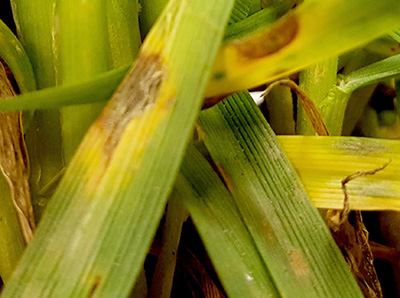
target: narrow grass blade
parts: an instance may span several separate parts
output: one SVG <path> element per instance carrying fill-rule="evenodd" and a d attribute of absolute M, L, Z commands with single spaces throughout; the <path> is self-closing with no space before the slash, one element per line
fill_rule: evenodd
<path fill-rule="evenodd" d="M 204 142 L 224 178 L 225 182 L 233 196 L 242 216 L 269 271 L 280 294 L 286 297 L 328 297 L 332 296 L 363 297 L 361 292 L 341 254 L 319 214 L 309 199 L 296 173 L 280 148 L 272 131 L 247 92 L 232 96 L 215 107 L 201 113 L 199 121 Z"/>
<path fill-rule="evenodd" d="M 400 2 L 396 0 L 377 1 L 373 0 L 353 0 L 344 2 L 336 0 L 321 1 L 317 0 L 307 0 L 268 28 L 250 36 L 225 44 L 220 51 L 207 89 L 206 96 L 215 96 L 223 94 L 229 94 L 235 91 L 247 89 L 296 71 L 307 66 L 337 55 L 371 40 L 399 26 Z"/>
<path fill-rule="evenodd" d="M 198 113 L 214 59 L 223 36 L 224 29 L 233 5 L 233 0 L 193 1 L 172 0 L 168 5 L 162 16 L 144 43 L 137 61 L 122 85 L 86 135 L 47 208 L 33 243 L 28 248 L 3 293 L 3 297 L 44 297 L 52 295 L 58 297 L 88 296 L 97 297 L 126 297 L 140 271 L 156 230 L 184 154 L 184 150 L 193 130 L 193 126 Z"/>
<path fill-rule="evenodd" d="M 340 88 L 350 93 L 361 87 L 378 82 L 391 77 L 400 76 L 400 55 L 394 55 L 396 56 L 389 57 L 380 61 L 364 67 L 340 78 L 341 80 L 339 83 Z"/>
<path fill-rule="evenodd" d="M 19 41 L 7 26 L 0 20 L 0 57 L 5 61 L 12 71 L 15 78 L 22 93 L 25 93 L 36 89 L 36 83 L 31 63 L 23 47 Z"/>
<path fill-rule="evenodd" d="M 192 219 L 204 243 L 218 275 L 229 297 L 281 297 L 278 293 L 248 230 L 243 222 L 232 197 L 215 172 L 199 152 L 190 145 L 181 168 L 181 173 L 176 182 L 173 194 L 181 198 L 189 211 Z"/>
<path fill-rule="evenodd" d="M 31 92 L 17 96 L 11 100 L 5 101 L 0 99 L 0 110 L 23 110 L 50 109 L 59 108 L 70 105 L 76 105 L 106 102 L 106 101 L 110 99 L 112 94 L 121 82 L 129 67 L 123 67 L 118 69 L 109 71 L 98 75 L 86 81 L 64 86 L 59 86 L 48 88 L 42 90 Z"/>
<path fill-rule="evenodd" d="M 400 211 L 400 181 L 398 175 L 400 167 L 400 145 L 398 141 L 367 138 L 347 137 L 315 137 L 293 136 L 279 136 L 278 139 L 289 159 L 299 174 L 303 183 L 315 206 L 319 208 L 342 209 L 344 197 L 341 186 L 341 180 L 350 175 L 363 170 L 371 170 L 379 167 L 386 163 L 391 162 L 384 170 L 371 176 L 367 176 L 353 180 L 347 186 L 350 199 L 350 208 L 357 210 L 393 210 Z"/>

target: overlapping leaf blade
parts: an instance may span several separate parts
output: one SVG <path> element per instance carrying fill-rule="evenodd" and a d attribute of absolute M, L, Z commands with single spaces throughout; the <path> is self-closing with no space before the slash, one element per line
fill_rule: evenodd
<path fill-rule="evenodd" d="M 249 95 L 243 93 L 232 97 L 200 115 L 199 121 L 203 138 L 232 195 L 279 292 L 286 297 L 327 297 L 332 296 L 363 297 L 341 254 L 318 212 L 312 205 L 297 175 L 277 143 L 272 131 Z"/>

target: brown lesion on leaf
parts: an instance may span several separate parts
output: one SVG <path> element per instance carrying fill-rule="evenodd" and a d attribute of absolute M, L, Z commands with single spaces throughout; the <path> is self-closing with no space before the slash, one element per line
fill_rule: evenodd
<path fill-rule="evenodd" d="M 264 236 L 271 245 L 278 245 L 279 243 L 278 238 L 270 222 L 266 219 L 262 222 L 262 231 Z"/>
<path fill-rule="evenodd" d="M 98 119 L 96 121 L 94 125 L 94 129 L 99 129 L 102 135 L 106 136 L 104 143 L 104 151 L 106 159 L 109 160 L 118 144 L 126 127 L 133 118 L 142 115 L 146 110 L 154 105 L 158 97 L 162 85 L 166 78 L 167 70 L 165 65 L 162 60 L 161 56 L 156 54 L 148 55 L 142 53 L 131 70 L 125 78 L 120 86 L 116 91 Z"/>
<path fill-rule="evenodd" d="M 310 278 L 310 269 L 302 253 L 299 249 L 290 249 L 288 253 L 290 264 L 294 272 L 298 278 L 303 280 L 306 279 Z"/>
<path fill-rule="evenodd" d="M 298 18 L 294 15 L 288 15 L 280 20 L 270 28 L 259 33 L 232 43 L 231 46 L 237 49 L 238 52 L 244 57 L 248 59 L 260 59 L 275 53 L 289 45 L 295 38 L 299 30 L 299 23 Z"/>
<path fill-rule="evenodd" d="M 25 142 L 23 135 L 22 118 L 21 112 L 0 112 L 0 169 L 9 187 L 14 206 L 16 210 L 25 240 L 28 244 L 32 240 L 35 227 L 34 217 L 30 194 L 29 182 L 29 166 L 27 152 Z M 7 77 L 6 71 L 0 60 L 0 98 L 11 98 L 15 96 L 15 93 L 10 82 Z"/>
<path fill-rule="evenodd" d="M 229 174 L 225 169 L 223 165 L 219 164 L 215 164 L 217 171 L 217 172 L 222 179 L 227 189 L 231 192 L 234 190 L 234 186 Z"/>
<path fill-rule="evenodd" d="M 96 292 L 99 287 L 101 280 L 101 278 L 98 274 L 94 279 L 88 295 L 87 298 L 90 298 L 94 296 Z"/>

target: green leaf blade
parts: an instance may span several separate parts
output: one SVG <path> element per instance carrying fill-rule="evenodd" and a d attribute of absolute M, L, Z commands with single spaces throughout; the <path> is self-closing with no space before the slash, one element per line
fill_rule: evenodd
<path fill-rule="evenodd" d="M 30 91 L 36 90 L 36 82 L 33 71 L 32 66 L 28 57 L 22 45 L 14 35 L 4 23 L 0 19 L 0 56 L 7 64 L 9 66 L 15 77 L 22 94 Z"/>
<path fill-rule="evenodd" d="M 175 186 L 175 194 L 182 198 L 191 215 L 192 220 L 197 228 L 215 267 L 218 275 L 230 297 L 280 297 L 251 237 L 231 196 L 212 168 L 194 147 L 189 147 L 184 161 L 181 168 L 181 176 L 179 176 Z"/>
<path fill-rule="evenodd" d="M 266 265 L 274 279 L 274 283 L 282 295 L 292 297 L 326 297 L 344 293 L 349 297 L 362 297 L 361 292 L 334 241 L 316 209 L 312 205 L 298 177 L 277 143 L 273 134 L 261 114 L 247 94 L 234 95 L 211 110 L 202 113 L 200 117 L 200 125 L 205 134 L 204 141 L 217 165 L 223 168 L 227 182 L 243 217 Z"/>

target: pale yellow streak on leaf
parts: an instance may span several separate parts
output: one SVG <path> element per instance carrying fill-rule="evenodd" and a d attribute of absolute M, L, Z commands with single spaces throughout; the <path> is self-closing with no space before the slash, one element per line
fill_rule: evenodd
<path fill-rule="evenodd" d="M 306 189 L 316 207 L 321 208 L 342 209 L 344 197 L 341 184 L 342 179 L 358 171 L 366 171 L 377 168 L 391 160 L 389 165 L 383 170 L 371 176 L 361 177 L 348 183 L 347 187 L 350 201 L 350 208 L 360 210 L 395 210 L 400 211 L 400 178 L 398 174 L 400 170 L 400 143 L 396 140 L 387 140 L 360 138 L 334 137 L 293 136 L 278 136 L 279 140 L 283 149 L 299 174 Z"/>

